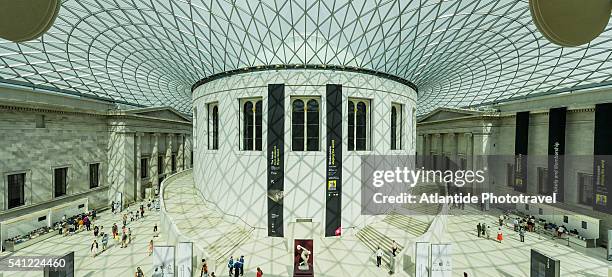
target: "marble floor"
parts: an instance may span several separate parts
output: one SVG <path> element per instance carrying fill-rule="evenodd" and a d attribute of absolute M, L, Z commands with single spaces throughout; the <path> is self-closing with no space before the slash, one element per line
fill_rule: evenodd
<path fill-rule="evenodd" d="M 159 224 L 159 213 L 155 211 L 149 211 L 145 209 L 145 217 L 133 222 L 128 222 L 127 227 L 132 229 L 132 242 L 125 248 L 120 248 L 120 242 L 110 238 L 108 245 L 108 249 L 98 254 L 95 258 L 91 256 L 90 247 L 94 239 L 93 232 L 83 231 L 70 236 L 58 235 L 13 253 L 7 252 L 2 253 L 1 258 L 9 256 L 41 256 L 58 255 L 72 251 L 75 251 L 75 276 L 82 277 L 105 277 L 133 276 L 136 269 L 139 265 L 147 275 L 144 276 L 152 276 L 152 258 L 146 255 L 147 243 L 153 239 L 155 244 L 165 244 L 164 234 L 160 234 L 157 238 L 153 238 L 153 225 Z M 120 226 L 122 220 L 120 214 L 114 215 L 108 210 L 99 213 L 95 224 L 104 227 L 105 232 L 110 233 L 113 222 Z M 43 273 L 39 271 L 20 271 L 18 272 L 1 272 L 0 277 L 41 277 Z M 102 245 L 100 239 L 97 239 L 101 251 Z"/>
<path fill-rule="evenodd" d="M 463 272 L 467 272 L 469 276 L 529 276 L 530 253 L 531 249 L 535 249 L 552 257 L 560 260 L 561 276 L 583 276 L 587 277 L 608 276 L 608 269 L 612 267 L 612 263 L 605 260 L 606 252 L 604 248 L 584 248 L 571 244 L 567 247 L 567 241 L 555 240 L 551 237 L 528 232 L 525 237 L 525 242 L 521 242 L 518 233 L 509 228 L 503 227 L 504 238 L 502 243 L 493 240 L 497 230 L 499 214 L 493 212 L 486 214 L 467 206 L 466 210 L 451 210 L 448 219 L 448 224 L 442 240 L 453 243 L 452 250 L 453 276 L 462 276 Z M 477 222 L 483 222 L 495 228 L 490 240 L 476 235 L 476 226 Z"/>
<path fill-rule="evenodd" d="M 446 218 L 441 235 L 436 237 L 436 242 L 452 243 L 453 276 L 463 276 L 464 271 L 471 276 L 529 276 L 530 249 L 537 249 L 561 261 L 561 276 L 608 276 L 608 271 L 612 264 L 605 260 L 605 248 L 585 249 L 531 233 L 527 234 L 525 243 L 520 242 L 516 233 L 509 229 L 504 229 L 504 239 L 502 243 L 477 237 L 475 227 L 477 222 L 485 222 L 494 227 L 499 215 L 494 212 L 483 213 L 468 206 L 465 210 L 451 210 Z M 266 276 L 290 276 L 292 272 L 291 266 L 293 258 L 288 240 L 280 238 L 269 238 L 265 236 L 265 230 L 251 227 L 242 223 L 240 219 L 229 217 L 216 210 L 213 204 L 205 202 L 196 192 L 190 174 L 169 183 L 165 199 L 165 210 L 183 235 L 191 238 L 198 247 L 205 249 L 213 259 L 209 264 L 218 276 L 227 276 L 225 264 L 228 257 L 244 255 L 246 259 L 245 276 L 255 276 L 255 267 L 261 267 Z M 160 224 L 160 213 L 147 211 L 145 218 L 128 224 L 134 233 L 133 242 L 126 248 L 120 248 L 117 241 L 110 241 L 111 248 L 92 259 L 89 248 L 94 236 L 89 232 L 82 232 L 69 237 L 57 236 L 13 253 L 2 253 L 2 256 L 51 255 L 75 250 L 76 264 L 76 276 L 113 276 L 133 276 L 137 266 L 141 266 L 147 277 L 152 275 L 152 258 L 146 255 L 146 244 L 153 236 L 153 225 Z M 401 230 L 393 226 L 402 226 L 394 218 L 372 223 L 369 227 L 374 230 L 372 239 L 382 241 L 364 241 L 364 236 L 357 235 L 361 230 L 346 231 L 341 238 L 314 238 L 315 276 L 388 276 L 386 267 L 377 268 L 371 247 L 392 238 L 406 247 L 422 239 L 419 232 Z M 108 210 L 100 213 L 97 223 L 109 232 L 113 222 L 121 222 L 120 215 L 113 215 Z M 41 276 L 42 272 L 0 272 L 1 277 Z M 156 245 L 165 245 L 167 233 L 154 239 Z M 411 273 L 399 271 L 394 276 L 411 276 Z M 427 218 L 420 218 L 417 222 L 423 225 Z"/>

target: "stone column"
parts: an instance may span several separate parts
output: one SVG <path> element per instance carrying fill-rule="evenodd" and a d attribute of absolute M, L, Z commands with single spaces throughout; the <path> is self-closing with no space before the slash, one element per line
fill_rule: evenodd
<path fill-rule="evenodd" d="M 192 167 L 191 165 L 192 163 L 192 158 L 193 158 L 191 153 L 192 151 L 192 140 L 191 136 L 187 135 L 185 137 L 184 156 L 185 154 L 185 168 L 188 169 Z"/>
<path fill-rule="evenodd" d="M 110 187 L 109 192 L 109 201 L 117 201 L 121 194 L 121 201 L 124 206 L 133 201 L 134 197 L 134 163 L 133 165 L 135 152 L 134 145 L 134 134 L 125 132 L 123 130 L 112 132 L 109 142 L 109 168 L 108 174 Z"/>
<path fill-rule="evenodd" d="M 177 162 L 177 171 L 180 171 L 185 170 L 184 158 L 185 156 L 184 152 L 185 138 L 184 134 L 179 134 L 178 137 L 178 143 L 177 158 L 176 156 Z"/>
<path fill-rule="evenodd" d="M 136 136 L 136 143 L 135 141 L 136 147 L 136 161 L 135 159 L 136 167 L 136 191 L 135 200 L 137 201 L 141 201 L 142 199 L 142 181 L 141 174 L 142 170 L 141 166 L 142 152 L 142 140 L 143 134 L 141 133 L 137 133 Z"/>
<path fill-rule="evenodd" d="M 458 152 L 457 141 L 457 136 L 453 133 L 448 133 L 444 136 L 447 138 L 447 143 L 444 144 L 446 149 L 444 149 L 444 152 L 448 154 L 449 164 L 450 167 L 452 168 L 459 165 L 459 162 L 457 156 Z"/>
<path fill-rule="evenodd" d="M 175 134 L 167 134 L 166 152 L 165 155 L 164 174 L 165 174 L 164 178 L 165 178 L 172 173 L 172 158 L 173 142 Z"/>
<path fill-rule="evenodd" d="M 156 189 L 159 181 L 158 170 L 159 142 L 159 138 L 160 134 L 158 133 L 153 133 L 152 136 L 152 146 L 151 157 L 149 161 L 149 177 L 152 184 L 152 188 Z"/>
<path fill-rule="evenodd" d="M 474 170 L 486 170 L 486 175 L 489 175 L 488 162 L 486 155 L 490 155 L 490 143 L 491 137 L 489 133 L 477 133 L 473 134 L 474 163 Z M 490 176 L 488 176 L 485 181 L 481 184 L 475 183 L 473 189 L 479 194 L 483 192 L 491 192 L 490 181 Z M 484 209 L 489 211 L 489 203 L 486 203 Z"/>

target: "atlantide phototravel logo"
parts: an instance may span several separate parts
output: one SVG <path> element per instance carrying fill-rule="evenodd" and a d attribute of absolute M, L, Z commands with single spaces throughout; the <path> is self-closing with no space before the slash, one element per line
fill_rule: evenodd
<path fill-rule="evenodd" d="M 435 213 L 438 209 L 430 209 L 432 204 L 464 205 L 469 204 L 478 206 L 487 205 L 557 204 L 559 195 L 559 182 L 554 180 L 563 174 L 556 161 L 551 166 L 549 183 L 540 173 L 539 180 L 528 180 L 526 172 L 541 171 L 538 167 L 530 168 L 532 161 L 537 165 L 546 163 L 547 157 L 531 157 L 523 156 L 517 161 L 516 156 L 492 156 L 470 157 L 449 157 L 436 155 L 427 157 L 403 156 L 371 156 L 362 156 L 361 171 L 361 188 L 362 214 L 374 215 L 409 210 L 426 213 Z M 539 185 L 537 193 L 523 192 L 524 184 L 535 182 Z M 557 155 L 557 161 L 562 158 Z"/>

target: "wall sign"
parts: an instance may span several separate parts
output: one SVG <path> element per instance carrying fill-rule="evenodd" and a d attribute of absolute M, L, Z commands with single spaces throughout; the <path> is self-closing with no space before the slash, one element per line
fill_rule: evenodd
<path fill-rule="evenodd" d="M 562 202 L 564 198 L 564 165 L 565 143 L 566 119 L 566 115 L 567 107 L 562 107 L 560 108 L 554 108 L 549 110 L 548 139 L 548 185 L 547 183 L 549 195 L 556 193 L 557 200 Z"/>
<path fill-rule="evenodd" d="M 325 230 L 325 237 L 341 235 L 341 211 L 342 179 L 342 111 L 343 107 L 342 102 L 342 85 L 328 84 L 326 90 L 327 145 L 326 150 L 326 199 Z"/>
<path fill-rule="evenodd" d="M 514 190 L 521 192 L 526 192 L 527 184 L 527 165 L 528 143 L 529 116 L 529 112 L 519 112 L 516 114 L 515 145 L 515 175 Z"/>
<path fill-rule="evenodd" d="M 267 148 L 268 190 L 267 194 L 268 202 L 268 236 L 275 237 L 283 237 L 283 208 L 284 186 L 284 97 L 285 88 L 283 84 L 270 84 L 268 87 L 268 134 L 267 132 L 268 142 Z"/>

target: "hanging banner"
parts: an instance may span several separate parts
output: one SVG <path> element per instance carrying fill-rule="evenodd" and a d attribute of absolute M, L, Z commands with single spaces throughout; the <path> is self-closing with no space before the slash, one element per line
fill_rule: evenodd
<path fill-rule="evenodd" d="M 452 277 L 452 269 L 451 244 L 431 244 L 431 277 Z"/>
<path fill-rule="evenodd" d="M 416 242 L 415 253 L 415 277 L 429 277 L 429 267 L 430 247 L 430 243 L 426 242 Z"/>
<path fill-rule="evenodd" d="M 548 136 L 548 173 L 547 184 L 548 188 L 547 193 L 549 195 L 556 193 L 556 200 L 562 202 L 564 198 L 564 165 L 565 143 L 566 117 L 567 108 L 562 107 L 560 108 L 556 108 L 550 109 L 549 113 Z"/>
<path fill-rule="evenodd" d="M 609 202 L 607 198 L 612 182 L 611 175 L 606 172 L 612 162 L 612 128 L 609 126 L 612 121 L 612 103 L 607 103 L 603 104 L 596 104 L 595 109 L 594 149 L 594 164 L 593 168 L 594 178 L 593 182 L 594 186 L 594 210 L 608 213 L 612 212 Z"/>
<path fill-rule="evenodd" d="M 174 276 L 175 248 L 172 246 L 154 246 L 153 251 L 153 276 Z"/>
<path fill-rule="evenodd" d="M 328 84 L 326 87 L 326 104 L 327 131 L 326 164 L 326 212 L 325 237 L 341 235 L 341 196 L 342 172 L 342 85 Z"/>
<path fill-rule="evenodd" d="M 177 245 L 177 271 L 178 277 L 193 277 L 193 242 L 179 242 Z"/>
<path fill-rule="evenodd" d="M 521 192 L 526 192 L 527 182 L 527 165 L 528 143 L 529 116 L 529 112 L 519 112 L 516 114 L 515 135 L 515 177 L 514 190 Z"/>
<path fill-rule="evenodd" d="M 284 186 L 284 93 L 285 89 L 284 84 L 270 84 L 268 87 L 268 130 L 267 134 L 268 140 L 267 150 L 268 188 L 267 197 L 268 195 L 268 236 L 275 237 L 283 237 L 283 208 Z"/>

